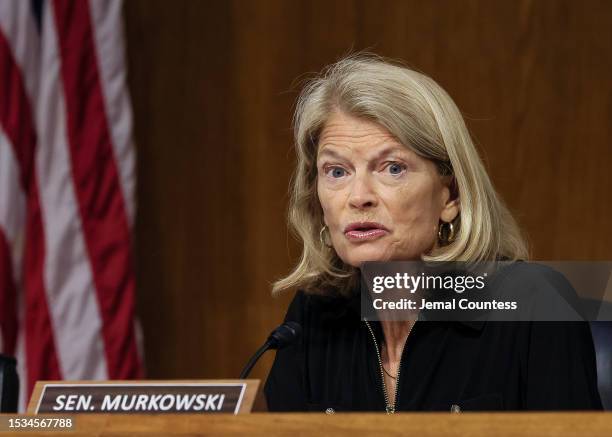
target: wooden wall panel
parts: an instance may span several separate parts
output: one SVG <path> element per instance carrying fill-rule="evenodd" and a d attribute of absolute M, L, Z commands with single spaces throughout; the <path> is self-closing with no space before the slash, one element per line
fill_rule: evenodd
<path fill-rule="evenodd" d="M 234 377 L 271 329 L 281 321 L 290 296 L 272 300 L 269 284 L 292 267 L 300 248 L 286 230 L 287 187 L 293 164 L 291 117 L 300 79 L 352 50 L 368 49 L 385 56 L 402 59 L 406 64 L 433 77 L 451 94 L 464 114 L 496 186 L 529 235 L 535 259 L 612 259 L 612 175 L 612 125 L 612 1 L 490 1 L 266 0 L 200 1 L 126 0 L 125 7 L 130 85 L 135 115 L 138 156 L 138 213 L 135 242 L 138 272 L 139 312 L 144 330 L 148 375 L 155 378 Z M 254 376 L 265 377 L 272 355 L 256 368 Z"/>

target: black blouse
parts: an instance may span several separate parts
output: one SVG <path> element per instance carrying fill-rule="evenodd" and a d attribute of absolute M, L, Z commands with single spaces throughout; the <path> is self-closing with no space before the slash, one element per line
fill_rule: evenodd
<path fill-rule="evenodd" d="M 376 349 L 383 341 L 382 328 L 378 322 L 365 322 L 360 319 L 359 294 L 349 297 L 313 295 L 298 291 L 289 307 L 285 320 L 301 323 L 303 331 L 300 341 L 278 352 L 264 387 L 269 411 L 382 411 L 392 409 L 399 411 L 538 410 L 578 410 L 603 409 L 598 391 L 594 347 L 588 322 L 449 322 L 417 321 L 408 338 L 401 358 L 395 406 L 386 405 L 380 364 Z"/>

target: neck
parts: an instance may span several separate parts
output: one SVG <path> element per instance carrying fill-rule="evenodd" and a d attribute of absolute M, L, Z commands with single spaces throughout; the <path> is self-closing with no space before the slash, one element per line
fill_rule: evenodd
<path fill-rule="evenodd" d="M 391 363 L 398 362 L 400 361 L 402 352 L 407 338 L 414 321 L 381 321 L 381 326 L 383 331 L 388 358 Z"/>

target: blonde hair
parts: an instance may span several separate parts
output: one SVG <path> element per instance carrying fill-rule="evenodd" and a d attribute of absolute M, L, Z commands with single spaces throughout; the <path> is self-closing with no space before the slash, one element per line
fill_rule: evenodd
<path fill-rule="evenodd" d="M 441 175 L 453 175 L 461 210 L 453 222 L 456 237 L 450 244 L 434 248 L 432 252 L 421 257 L 426 261 L 460 261 L 475 262 L 503 257 L 512 260 L 528 258 L 527 245 L 512 215 L 497 194 L 475 148 L 459 109 L 447 93 L 429 77 L 371 54 L 357 54 L 346 57 L 324 69 L 322 73 L 309 81 L 300 94 L 294 116 L 294 130 L 297 165 L 292 181 L 289 220 L 292 228 L 303 243 L 301 258 L 291 274 L 273 283 L 273 294 L 296 286 L 311 292 L 323 293 L 332 290 L 345 294 L 355 285 L 356 269 L 344 263 L 332 248 L 326 247 L 320 239 L 323 217 L 317 194 L 317 173 L 316 162 L 319 136 L 331 112 L 338 111 L 375 122 L 384 127 L 404 145 L 419 155 L 435 162 Z"/>

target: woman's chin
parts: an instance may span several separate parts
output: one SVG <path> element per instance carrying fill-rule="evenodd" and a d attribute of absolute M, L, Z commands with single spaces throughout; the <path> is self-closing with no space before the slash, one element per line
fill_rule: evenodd
<path fill-rule="evenodd" d="M 366 253 L 354 253 L 349 255 L 344 261 L 351 266 L 359 268 L 365 262 L 376 262 L 389 261 L 392 257 L 386 254 L 378 252 L 374 252 L 370 253 L 364 252 Z"/>
<path fill-rule="evenodd" d="M 347 264 L 359 269 L 364 262 L 375 262 L 398 261 L 417 261 L 421 260 L 421 256 L 417 253 L 413 254 L 399 254 L 380 251 L 372 251 L 363 250 L 359 251 L 352 251 L 345 256 L 340 258 Z"/>

